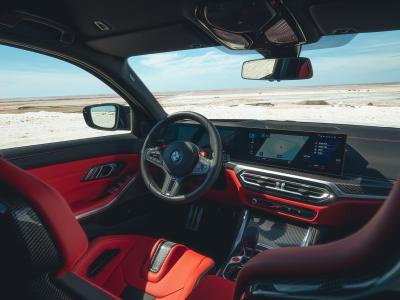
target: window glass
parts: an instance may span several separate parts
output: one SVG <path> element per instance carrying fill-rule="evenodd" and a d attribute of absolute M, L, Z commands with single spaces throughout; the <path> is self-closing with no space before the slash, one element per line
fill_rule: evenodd
<path fill-rule="evenodd" d="M 352 35 L 326 36 L 316 43 L 303 47 L 301 56 L 310 58 L 313 66 L 314 75 L 312 79 L 274 82 L 258 80 L 245 80 L 241 78 L 241 66 L 244 61 L 262 57 L 256 52 L 228 51 L 222 48 L 211 48 L 188 50 L 131 57 L 129 63 L 138 75 L 153 92 L 161 104 L 168 113 L 184 110 L 196 111 L 210 118 L 221 119 L 251 119 L 335 123 L 378 126 L 400 127 L 400 61 L 400 31 L 368 33 Z"/>
<path fill-rule="evenodd" d="M 23 146 L 72 140 L 124 133 L 128 131 L 103 131 L 89 128 L 85 123 L 82 113 L 83 107 L 94 104 L 107 103 L 116 103 L 127 105 L 126 101 L 120 97 L 104 83 L 89 73 L 69 63 L 37 53 L 0 45 L 0 149 L 4 149 Z"/>

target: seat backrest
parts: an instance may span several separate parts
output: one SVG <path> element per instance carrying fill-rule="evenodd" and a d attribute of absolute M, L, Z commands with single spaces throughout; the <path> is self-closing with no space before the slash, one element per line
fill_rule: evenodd
<path fill-rule="evenodd" d="M 314 293 L 323 293 L 323 287 L 336 288 L 341 291 L 343 297 L 347 293 L 357 293 L 366 292 L 370 289 L 375 288 L 379 281 L 373 281 L 380 278 L 400 262 L 400 182 L 396 182 L 389 196 L 377 213 L 364 227 L 357 232 L 341 240 L 325 244 L 302 248 L 282 248 L 263 252 L 251 259 L 243 268 L 238 275 L 236 291 L 236 298 L 239 299 L 246 290 L 264 289 L 264 293 L 272 293 L 279 294 L 275 287 L 285 288 L 286 292 L 282 292 L 288 294 L 289 286 L 292 285 L 292 293 L 296 288 L 298 292 L 303 288 L 318 287 Z M 363 288 L 359 289 L 353 288 L 357 285 Z M 345 286 L 352 287 L 346 291 Z"/>
<path fill-rule="evenodd" d="M 59 193 L 43 181 L 33 176 L 28 172 L 23 170 L 0 157 L 0 182 L 3 186 L 3 190 L 11 190 L 7 197 L 0 198 L 0 212 L 5 216 L 7 215 L 9 221 L 2 223 L 2 226 L 13 225 L 23 226 L 24 235 L 20 239 L 30 238 L 30 230 L 35 230 L 28 226 L 42 222 L 45 229 L 49 231 L 51 237 L 61 257 L 61 265 L 57 273 L 62 274 L 70 270 L 81 256 L 86 252 L 88 245 L 88 240 L 82 228 L 75 218 L 69 206 Z M 40 240 L 43 234 L 39 233 L 35 238 L 36 246 L 40 248 L 43 241 Z M 30 207 L 34 211 L 28 215 L 23 214 L 24 210 L 29 211 Z M 41 251 L 35 252 L 35 255 L 46 255 L 46 251 Z M 38 220 L 33 221 L 32 214 L 37 214 Z M 37 257 L 36 262 L 46 258 Z M 22 241 L 21 245 L 25 245 L 27 241 Z M 5 230 L 15 230 L 12 228 L 5 228 Z M 22 233 L 18 228 L 17 233 Z"/>

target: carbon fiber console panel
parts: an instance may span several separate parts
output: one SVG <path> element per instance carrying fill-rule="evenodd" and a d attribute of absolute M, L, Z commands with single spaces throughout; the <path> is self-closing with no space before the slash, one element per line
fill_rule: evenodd
<path fill-rule="evenodd" d="M 271 219 L 273 218 L 254 214 L 251 220 L 259 227 L 259 237 L 258 244 L 266 248 L 271 249 L 283 247 L 299 246 L 303 245 L 304 241 L 307 236 L 308 226 L 295 225 L 279 220 Z"/>

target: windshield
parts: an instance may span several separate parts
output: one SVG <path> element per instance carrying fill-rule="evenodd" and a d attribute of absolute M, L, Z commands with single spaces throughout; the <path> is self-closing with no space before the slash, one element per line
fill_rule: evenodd
<path fill-rule="evenodd" d="M 332 36 L 324 37 L 317 43 L 303 47 L 301 56 L 311 58 L 314 75 L 312 79 L 274 82 L 241 79 L 241 64 L 247 60 L 261 58 L 260 54 L 252 52 L 229 51 L 221 47 L 188 50 L 132 57 L 128 60 L 132 68 L 154 94 L 167 113 L 186 110 L 198 112 L 212 119 L 250 119 L 332 123 L 395 127 L 400 127 L 400 31 L 366 33 L 351 36 L 347 44 L 338 47 L 344 36 Z"/>

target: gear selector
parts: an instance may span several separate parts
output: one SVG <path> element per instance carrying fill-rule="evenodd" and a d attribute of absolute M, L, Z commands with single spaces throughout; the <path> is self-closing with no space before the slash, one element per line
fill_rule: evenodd
<path fill-rule="evenodd" d="M 242 237 L 243 255 L 244 256 L 249 258 L 256 254 L 256 249 L 258 241 L 259 235 L 259 231 L 258 226 L 250 224 L 246 229 Z"/>
<path fill-rule="evenodd" d="M 229 262 L 226 266 L 223 272 L 223 276 L 227 279 L 231 280 L 235 280 L 239 272 L 245 263 L 252 257 L 258 253 L 256 249 L 258 242 L 259 234 L 259 230 L 256 224 L 250 223 L 245 230 L 242 236 L 241 242 L 242 250 L 240 254 L 232 257 Z"/>

